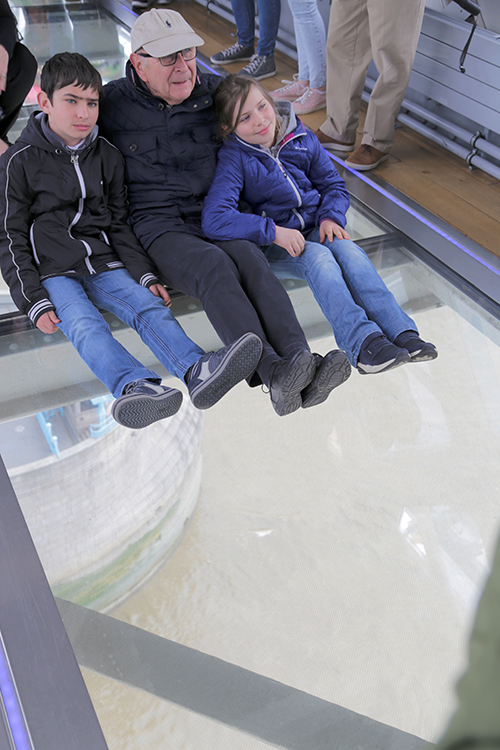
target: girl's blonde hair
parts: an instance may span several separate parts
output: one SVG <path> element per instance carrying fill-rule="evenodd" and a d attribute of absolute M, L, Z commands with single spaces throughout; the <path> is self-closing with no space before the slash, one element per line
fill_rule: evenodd
<path fill-rule="evenodd" d="M 278 114 L 273 100 L 267 91 L 260 83 L 250 76 L 235 74 L 231 74 L 222 80 L 214 94 L 213 100 L 215 112 L 218 120 L 222 137 L 227 138 L 234 130 L 239 120 L 240 115 L 252 86 L 256 86 L 262 94 L 265 99 L 270 103 L 278 119 Z"/>

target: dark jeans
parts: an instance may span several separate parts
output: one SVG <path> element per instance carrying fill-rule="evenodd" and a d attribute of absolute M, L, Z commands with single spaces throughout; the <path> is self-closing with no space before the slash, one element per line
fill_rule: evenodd
<path fill-rule="evenodd" d="M 244 240 L 221 242 L 217 245 L 205 239 L 182 232 L 168 232 L 155 240 L 149 248 L 148 253 L 157 267 L 163 281 L 169 286 L 200 300 L 207 316 L 224 344 L 228 345 L 247 332 L 252 332 L 260 337 L 264 345 L 263 354 L 255 375 L 250 379 L 250 385 L 259 385 L 259 379 L 268 386 L 271 368 L 278 362 L 280 357 L 289 357 L 300 350 L 309 349 L 305 336 L 298 322 L 288 295 L 270 268 L 267 260 L 259 248 L 252 243 Z"/>
<path fill-rule="evenodd" d="M 7 133 L 15 122 L 25 99 L 33 84 L 37 69 L 37 61 L 30 51 L 22 44 L 16 43 L 8 65 L 6 90 L 0 96 L 0 107 L 4 113 L 0 116 L 0 139 L 6 140 Z"/>

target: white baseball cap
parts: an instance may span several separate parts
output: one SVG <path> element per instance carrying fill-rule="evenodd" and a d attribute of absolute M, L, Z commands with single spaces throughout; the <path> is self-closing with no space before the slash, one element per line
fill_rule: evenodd
<path fill-rule="evenodd" d="M 133 53 L 142 48 L 153 57 L 162 57 L 190 47 L 204 45 L 204 40 L 196 34 L 180 13 L 172 10 L 158 9 L 152 9 L 139 16 L 134 23 L 131 30 L 131 45 Z"/>

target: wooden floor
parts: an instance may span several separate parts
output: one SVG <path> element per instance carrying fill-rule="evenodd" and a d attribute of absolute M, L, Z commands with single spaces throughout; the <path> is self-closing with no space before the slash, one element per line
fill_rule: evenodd
<path fill-rule="evenodd" d="M 464 161 L 405 126 L 396 128 L 396 142 L 388 160 L 374 171 L 390 184 L 500 258 L 500 182 L 480 170 L 470 171 Z M 235 42 L 235 27 L 194 0 L 176 0 L 168 7 L 180 11 L 206 42 L 200 51 L 208 57 Z M 297 70 L 297 63 L 280 52 L 276 52 L 277 75 L 262 82 L 270 90 L 280 87 L 282 78 L 290 79 Z M 325 109 L 301 118 L 310 128 L 317 129 L 326 118 Z M 242 67 L 241 63 L 224 66 L 228 72 L 236 72 Z M 364 110 L 360 117 L 362 125 Z"/>

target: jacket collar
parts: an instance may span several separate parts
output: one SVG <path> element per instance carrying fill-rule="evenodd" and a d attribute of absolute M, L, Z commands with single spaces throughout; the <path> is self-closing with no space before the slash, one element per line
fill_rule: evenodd
<path fill-rule="evenodd" d="M 98 127 L 96 124 L 92 130 L 78 146 L 77 148 L 71 148 L 49 127 L 47 114 L 41 112 L 36 115 L 36 117 L 40 124 L 44 136 L 55 148 L 59 148 L 68 153 L 79 153 L 92 144 L 96 140 L 98 133 Z"/>

